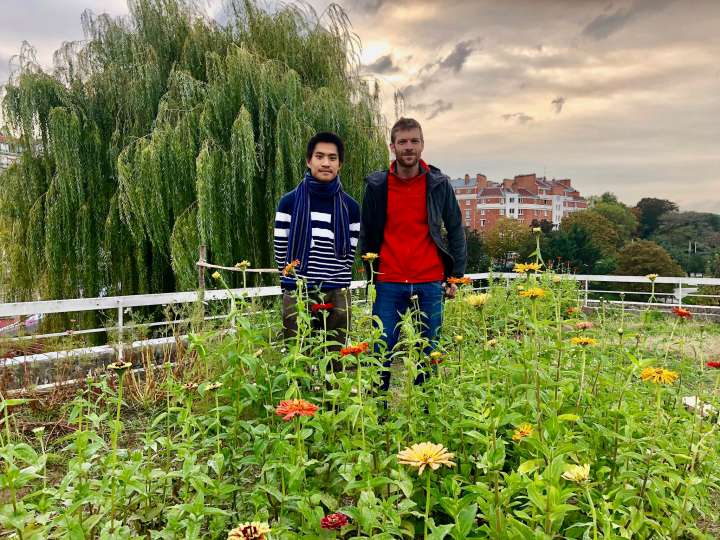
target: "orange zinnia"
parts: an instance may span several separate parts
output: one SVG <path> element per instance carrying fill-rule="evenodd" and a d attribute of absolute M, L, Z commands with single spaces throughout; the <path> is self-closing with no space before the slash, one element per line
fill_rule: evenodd
<path fill-rule="evenodd" d="M 368 352 L 369 348 L 369 344 L 366 342 L 362 342 L 357 345 L 353 346 L 351 345 L 347 347 L 342 348 L 340 352 L 341 356 L 353 355 L 358 356 L 362 353 Z"/>
<path fill-rule="evenodd" d="M 450 284 L 464 285 L 471 284 L 472 280 L 468 277 L 451 277 L 446 280 Z"/>
<path fill-rule="evenodd" d="M 300 260 L 296 259 L 286 265 L 283 270 L 282 273 L 283 276 L 287 276 L 294 272 L 296 267 L 300 264 Z"/>
<path fill-rule="evenodd" d="M 317 406 L 303 399 L 293 399 L 282 401 L 276 408 L 276 414 L 283 417 L 283 420 L 287 421 L 291 420 L 294 416 L 314 416 L 318 409 Z"/>
<path fill-rule="evenodd" d="M 688 310 L 681 307 L 673 307 L 671 311 L 677 316 L 680 318 L 689 319 L 693 318 L 692 317 L 692 313 Z"/>

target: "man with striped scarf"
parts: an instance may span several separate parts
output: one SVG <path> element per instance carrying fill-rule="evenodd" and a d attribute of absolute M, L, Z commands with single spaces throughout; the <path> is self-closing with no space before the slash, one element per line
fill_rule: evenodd
<path fill-rule="evenodd" d="M 307 172 L 297 188 L 281 197 L 275 219 L 274 239 L 275 261 L 281 273 L 281 287 L 283 291 L 283 321 L 285 338 L 291 338 L 297 333 L 296 280 L 301 277 L 307 285 L 313 314 L 313 326 L 317 329 L 323 328 L 322 312 L 327 311 L 326 328 L 340 344 L 344 344 L 351 317 L 349 287 L 352 276 L 351 272 L 360 229 L 360 205 L 343 190 L 339 175 L 344 159 L 344 143 L 335 133 L 321 131 L 311 138 L 307 146 L 306 158 Z"/>

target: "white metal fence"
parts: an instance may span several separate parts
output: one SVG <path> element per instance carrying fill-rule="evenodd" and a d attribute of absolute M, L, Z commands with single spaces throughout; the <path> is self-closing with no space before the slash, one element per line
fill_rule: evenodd
<path fill-rule="evenodd" d="M 198 302 L 200 293 L 204 303 L 242 297 L 247 298 L 273 297 L 281 294 L 280 286 L 266 287 L 253 287 L 245 289 L 195 291 L 169 293 L 11 303 L 0 304 L 0 318 L 17 317 L 32 317 L 36 319 L 51 314 L 115 310 L 116 316 L 112 326 L 41 334 L 28 331 L 23 335 L 8 337 L 0 328 L 0 338 L 12 342 L 17 342 L 75 335 L 109 332 L 117 332 L 117 353 L 122 358 L 124 334 L 135 329 L 177 325 L 187 323 L 190 319 L 125 324 L 125 310 L 137 307 L 165 306 Z M 627 309 L 651 306 L 666 308 L 674 306 L 688 306 L 688 298 L 706 298 L 720 303 L 720 294 L 702 294 L 698 292 L 699 287 L 706 286 L 720 287 L 720 278 L 658 277 L 655 281 L 656 287 L 663 285 L 673 285 L 673 293 L 654 292 L 655 302 L 648 302 L 651 293 L 647 291 L 633 291 L 613 288 L 619 284 L 643 284 L 649 287 L 651 283 L 648 278 L 640 276 L 574 275 L 566 274 L 561 278 L 579 282 L 579 300 L 585 306 L 593 307 L 602 301 L 612 304 L 620 304 Z M 483 282 L 490 279 L 503 280 L 509 285 L 511 280 L 524 277 L 521 273 L 478 273 L 469 275 L 479 290 L 487 287 Z M 720 305 L 692 306 L 706 313 L 720 313 Z M 353 281 L 350 289 L 359 289 L 365 286 L 365 281 Z M 26 358 L 16 358 L 14 363 L 30 360 Z M 621 294 L 625 297 L 621 300 L 612 297 Z M 20 320 L 21 330 L 28 330 Z M 205 317 L 210 319 L 219 317 Z"/>

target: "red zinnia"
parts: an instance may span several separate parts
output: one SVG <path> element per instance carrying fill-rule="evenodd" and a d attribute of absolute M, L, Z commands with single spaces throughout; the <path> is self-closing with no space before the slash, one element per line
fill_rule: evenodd
<path fill-rule="evenodd" d="M 291 420 L 294 416 L 314 416 L 318 409 L 317 406 L 303 399 L 282 400 L 276 408 L 276 414 L 283 417 L 283 420 L 287 421 Z"/>
<path fill-rule="evenodd" d="M 353 355 L 358 356 L 362 353 L 368 352 L 369 346 L 367 342 L 362 342 L 357 345 L 353 346 L 352 345 L 341 349 L 340 353 L 342 357 L 349 355 Z"/>
<path fill-rule="evenodd" d="M 334 530 L 339 530 L 343 527 L 347 525 L 349 521 L 347 515 L 340 513 L 334 513 L 325 516 L 321 520 L 321 526 L 323 529 Z"/>
<path fill-rule="evenodd" d="M 680 307 L 673 307 L 671 311 L 677 316 L 681 318 L 689 319 L 692 318 L 692 314 L 690 311 Z"/>
<path fill-rule="evenodd" d="M 329 311 L 334 308 L 334 304 L 332 303 L 316 303 L 311 305 L 311 310 L 313 313 L 317 313 L 320 311 Z"/>
<path fill-rule="evenodd" d="M 706 363 L 706 365 L 707 367 L 715 369 L 720 369 L 720 361 L 710 361 Z"/>

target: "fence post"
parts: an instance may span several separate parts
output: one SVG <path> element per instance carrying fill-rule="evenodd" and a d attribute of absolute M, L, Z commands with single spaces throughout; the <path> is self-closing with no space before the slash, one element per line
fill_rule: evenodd
<path fill-rule="evenodd" d="M 124 359 L 123 333 L 124 317 L 124 312 L 122 302 L 121 300 L 118 300 L 118 324 L 117 328 L 118 332 L 118 361 L 123 363 Z"/>
<path fill-rule="evenodd" d="M 587 307 L 588 303 L 588 299 L 589 283 L 587 279 L 585 281 L 584 298 L 584 302 L 583 307 Z"/>
<path fill-rule="evenodd" d="M 682 307 L 683 302 L 682 287 L 682 281 L 679 282 L 678 295 L 678 303 L 679 307 Z"/>
<path fill-rule="evenodd" d="M 199 264 L 198 269 L 198 287 L 200 291 L 204 291 L 205 287 L 205 267 Z M 199 245 L 199 263 L 206 263 L 206 254 L 207 252 L 206 245 Z"/>

